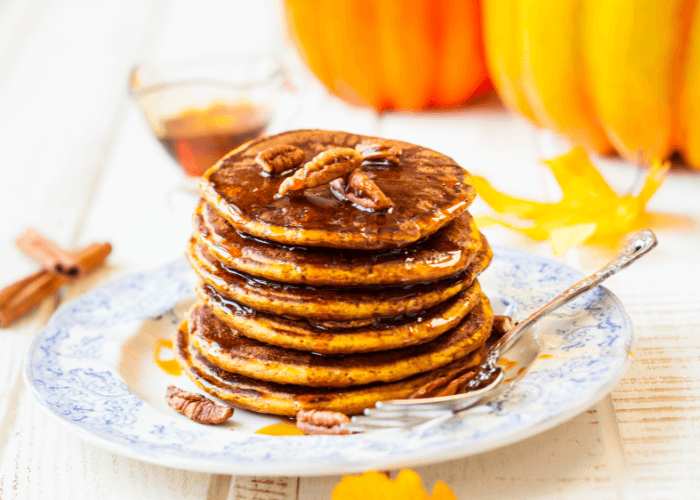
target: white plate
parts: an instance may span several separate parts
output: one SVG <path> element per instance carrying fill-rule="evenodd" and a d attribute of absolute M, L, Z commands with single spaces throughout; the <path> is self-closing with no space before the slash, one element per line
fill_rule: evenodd
<path fill-rule="evenodd" d="M 61 307 L 31 344 L 26 355 L 24 378 L 37 401 L 51 416 L 90 443 L 121 455 L 165 466 L 214 473 L 253 475 L 320 475 L 391 469 L 447 460 L 496 448 L 539 433 L 580 413 L 608 393 L 625 372 L 632 347 L 632 326 L 618 299 L 604 287 L 592 291 L 543 320 L 528 338 L 522 339 L 505 357 L 516 364 L 508 373 L 510 387 L 487 406 L 446 422 L 405 430 L 394 430 L 346 436 L 264 436 L 252 432 L 281 420 L 237 409 L 231 421 L 221 427 L 196 424 L 169 408 L 164 401 L 165 388 L 171 383 L 192 391 L 196 388 L 185 376 L 173 377 L 160 370 L 152 358 L 158 338 L 172 338 L 185 310 L 194 302 L 194 274 L 183 259 L 151 272 L 135 275 L 107 284 Z M 496 248 L 493 263 L 480 280 L 497 313 L 525 317 L 582 277 L 577 271 L 555 262 L 510 249 Z"/>

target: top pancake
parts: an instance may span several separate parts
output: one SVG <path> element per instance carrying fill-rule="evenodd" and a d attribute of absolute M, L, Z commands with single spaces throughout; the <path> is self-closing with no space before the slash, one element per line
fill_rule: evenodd
<path fill-rule="evenodd" d="M 195 237 L 209 249 L 222 263 L 244 273 L 274 281 L 299 284 L 340 286 L 403 285 L 436 280 L 457 274 L 465 270 L 481 247 L 481 237 L 474 221 L 467 211 L 430 237 L 402 249 L 372 251 L 344 250 L 313 247 L 289 247 L 242 235 L 231 226 L 214 207 L 206 203 L 200 203 L 193 216 Z"/>
<path fill-rule="evenodd" d="M 237 230 L 260 238 L 285 244 L 373 250 L 404 247 L 435 232 L 466 210 L 476 194 L 469 173 L 448 157 L 436 152 L 408 143 L 352 134 L 319 130 L 302 130 L 284 133 L 252 141 L 232 152 L 204 174 L 200 186 L 203 197 L 217 209 Z M 347 201 L 338 199 L 326 184 L 275 199 L 280 184 L 287 176 L 264 176 L 261 167 L 255 163 L 256 154 L 271 147 L 291 145 L 304 149 L 307 162 L 325 150 L 336 147 L 352 147 L 364 141 L 381 141 L 400 148 L 399 164 L 363 163 L 361 170 L 376 183 L 393 204 L 391 209 L 378 212 L 366 211 Z"/>

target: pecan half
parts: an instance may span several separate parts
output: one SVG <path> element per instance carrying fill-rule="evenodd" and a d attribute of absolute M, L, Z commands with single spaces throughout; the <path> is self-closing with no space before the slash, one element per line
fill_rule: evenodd
<path fill-rule="evenodd" d="M 402 155 L 402 150 L 397 146 L 381 141 L 371 141 L 359 143 L 355 147 L 356 150 L 362 153 L 363 161 L 374 162 L 383 162 L 397 164 L 400 162 L 398 156 Z"/>
<path fill-rule="evenodd" d="M 260 152 L 256 157 L 255 162 L 261 166 L 264 171 L 270 174 L 279 174 L 289 170 L 294 169 L 303 163 L 305 156 L 304 151 L 299 148 L 292 145 L 284 145 L 280 146 L 272 147 Z"/>
<path fill-rule="evenodd" d="M 349 417 L 342 413 L 331 411 L 305 410 L 300 410 L 296 417 L 297 427 L 305 433 L 315 435 L 340 435 L 351 434 L 351 431 L 342 428 L 341 424 L 350 422 Z"/>
<path fill-rule="evenodd" d="M 362 172 L 355 170 L 348 175 L 347 180 L 340 178 L 332 181 L 331 185 L 336 192 L 342 197 L 364 208 L 376 211 L 384 210 L 393 206 L 391 201 L 381 190 L 372 179 Z"/>
<path fill-rule="evenodd" d="M 293 191 L 316 187 L 320 185 L 326 184 L 335 179 L 343 176 L 360 166 L 362 160 L 362 156 L 358 151 L 348 148 L 332 148 L 321 153 L 312 160 L 306 163 L 303 168 L 298 170 L 292 175 L 284 180 L 279 188 L 278 197 L 285 196 L 289 191 Z"/>
<path fill-rule="evenodd" d="M 517 324 L 514 318 L 507 316 L 499 315 L 495 315 L 493 320 L 493 324 L 492 331 L 500 335 L 501 336 L 509 331 Z"/>
<path fill-rule="evenodd" d="M 200 394 L 188 392 L 171 385 L 167 389 L 165 399 L 169 406 L 194 421 L 205 424 L 219 424 L 224 422 L 230 418 L 234 412 L 234 407 L 219 404 Z"/>

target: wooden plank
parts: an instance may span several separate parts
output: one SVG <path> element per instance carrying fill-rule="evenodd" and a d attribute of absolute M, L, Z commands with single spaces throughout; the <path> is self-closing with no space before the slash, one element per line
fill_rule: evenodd
<path fill-rule="evenodd" d="M 88 444 L 47 417 L 38 407 L 28 392 L 23 391 L 17 409 L 16 424 L 5 449 L 0 467 L 0 496 L 3 500 L 33 498 L 55 498 L 150 499 L 155 498 L 184 499 L 205 498 L 209 487 L 210 475 L 183 471 L 155 466 L 115 455 Z"/>
<path fill-rule="evenodd" d="M 558 498 L 577 499 L 618 499 L 607 463 L 606 448 L 598 421 L 597 411 L 592 409 L 557 427 L 539 435 L 506 447 L 472 457 L 415 469 L 423 479 L 425 487 L 430 491 L 436 481 L 441 480 L 448 484 L 460 499 L 475 498 L 485 499 L 522 498 L 554 499 Z"/>
<path fill-rule="evenodd" d="M 641 499 L 670 498 L 691 498 L 700 486 L 697 471 L 700 466 L 698 422 L 700 418 L 700 349 L 698 342 L 700 334 L 700 294 L 695 283 L 700 270 L 692 248 L 699 236 L 697 227 L 690 227 L 683 231 L 659 232 L 660 246 L 639 264 L 638 272 L 621 275 L 610 285 L 623 301 L 635 327 L 637 343 L 629 372 L 613 392 L 613 399 L 637 497 Z M 700 216 L 700 207 L 696 197 L 682 197 L 676 193 L 677 200 L 668 200 L 663 206 L 677 209 L 676 213 Z M 669 180 L 671 184 L 685 183 L 688 189 L 700 189 L 700 178 L 695 174 Z M 669 194 L 682 192 L 683 188 L 676 184 L 669 189 Z"/>
<path fill-rule="evenodd" d="M 299 487 L 300 479 L 293 477 L 274 477 L 252 476 L 236 476 L 233 480 L 227 500 L 295 500 L 299 499 Z"/>
<path fill-rule="evenodd" d="M 0 86 L 22 54 L 25 42 L 32 39 L 37 27 L 41 25 L 41 20 L 46 13 L 50 0 L 31 0 L 27 1 L 17 0 L 9 0 L 0 4 Z"/>
<path fill-rule="evenodd" d="M 459 499 L 479 498 L 484 500 L 519 499 L 587 499 L 616 500 L 627 497 L 618 497 L 613 470 L 609 469 L 610 451 L 596 409 L 592 408 L 573 419 L 539 435 L 509 446 L 473 456 L 432 465 L 413 468 L 422 476 L 424 489 L 431 493 L 436 481 L 443 481 L 450 487 Z M 318 478 L 301 478 L 299 498 L 314 500 L 329 499 L 333 489 L 341 479 L 340 475 Z M 393 471 L 390 477 L 395 478 L 398 471 Z"/>
<path fill-rule="evenodd" d="M 37 31 L 38 35 L 27 43 L 27 53 L 9 75 L 0 91 L 0 104 L 13 110 L 14 123 L 3 122 L 2 146 L 9 164 L 15 165 L 2 189 L 13 190 L 2 193 L 3 212 L 22 214 L 2 229 L 2 241 L 11 243 L 13 234 L 29 224 L 36 227 L 67 247 L 74 239 L 101 175 L 100 162 L 109 148 L 111 125 L 118 117 L 131 55 L 136 49 L 149 9 L 149 3 L 138 2 L 110 4 L 109 9 L 75 2 L 54 5 Z M 16 336 L 4 335 L 2 357 L 15 362 L 3 363 L 3 385 L 10 390 L 2 395 L 0 431 L 4 431 L 0 477 L 0 498 L 94 498 L 152 498 L 166 495 L 171 498 L 204 498 L 209 490 L 210 478 L 208 474 L 193 474 L 149 465 L 112 455 L 83 442 L 48 419 L 23 388 L 19 376 L 24 347 L 37 327 L 45 321 L 54 305 L 46 305 L 41 312 L 11 330 Z M 67 295 L 71 298 L 108 274 L 104 272 L 73 288 Z M 36 81 L 53 83 L 45 94 L 38 96 L 27 91 Z M 111 239 L 107 227 L 105 232 L 85 233 L 84 240 Z M 81 71 L 86 62 L 91 62 L 90 72 Z M 35 134 L 15 132 L 31 127 Z M 103 227 L 111 223 L 112 217 L 102 219 Z M 68 58 L 56 57 L 57 51 L 69 54 Z M 71 67 L 67 62 L 74 62 L 80 67 Z M 91 19 L 84 23 L 84 14 Z"/>
<path fill-rule="evenodd" d="M 189 221 L 194 199 L 182 194 L 184 176 L 162 149 L 153 136 L 136 104 L 130 104 L 114 136 L 101 172 L 92 188 L 92 195 L 86 204 L 77 237 L 79 243 L 95 240 L 110 240 L 116 248 L 110 260 L 110 270 L 73 288 L 66 296 L 66 301 L 87 290 L 97 282 L 139 270 L 150 269 L 182 255 L 183 248 L 191 230 Z M 101 471 L 94 482 L 84 486 L 81 491 L 85 496 L 108 495 L 115 491 L 130 498 L 151 498 L 164 494 L 178 498 L 226 498 L 230 489 L 242 484 L 233 482 L 229 476 L 196 474 L 154 466 L 123 458 L 118 458 L 122 468 L 128 470 L 129 474 L 107 474 Z M 91 461 L 99 461 L 99 455 L 112 456 L 80 442 L 81 449 L 71 448 L 66 452 L 65 461 L 84 470 Z M 39 472 L 43 478 L 57 467 L 49 461 L 40 461 Z M 80 454 L 89 449 L 92 456 L 89 461 L 81 460 Z M 237 4 L 217 3 L 230 9 L 242 6 L 244 1 Z M 57 491 L 57 496 L 68 496 L 68 491 Z M 181 486 L 176 494 L 172 493 L 173 485 Z M 167 11 L 168 19 L 172 23 L 172 11 Z M 15 445 L 28 445 L 20 439 Z M 54 450 L 48 450 L 46 454 L 55 455 Z M 222 19 L 228 18 L 223 8 Z M 9 468 L 5 475 L 11 475 L 13 471 Z M 20 454 L 19 450 L 12 450 L 14 455 Z M 166 21 L 165 31 L 170 27 Z M 157 48 L 159 40 L 152 45 Z"/>

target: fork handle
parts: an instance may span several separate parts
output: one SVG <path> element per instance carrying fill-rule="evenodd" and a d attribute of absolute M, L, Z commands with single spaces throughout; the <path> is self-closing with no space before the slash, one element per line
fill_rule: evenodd
<path fill-rule="evenodd" d="M 502 353 L 515 343 L 530 326 L 535 323 L 543 316 L 556 309 L 595 287 L 648 252 L 658 244 L 657 238 L 651 230 L 646 229 L 636 233 L 612 261 L 592 275 L 586 278 L 564 291 L 547 304 L 526 319 L 520 322 L 495 343 L 488 356 L 498 359 Z"/>

